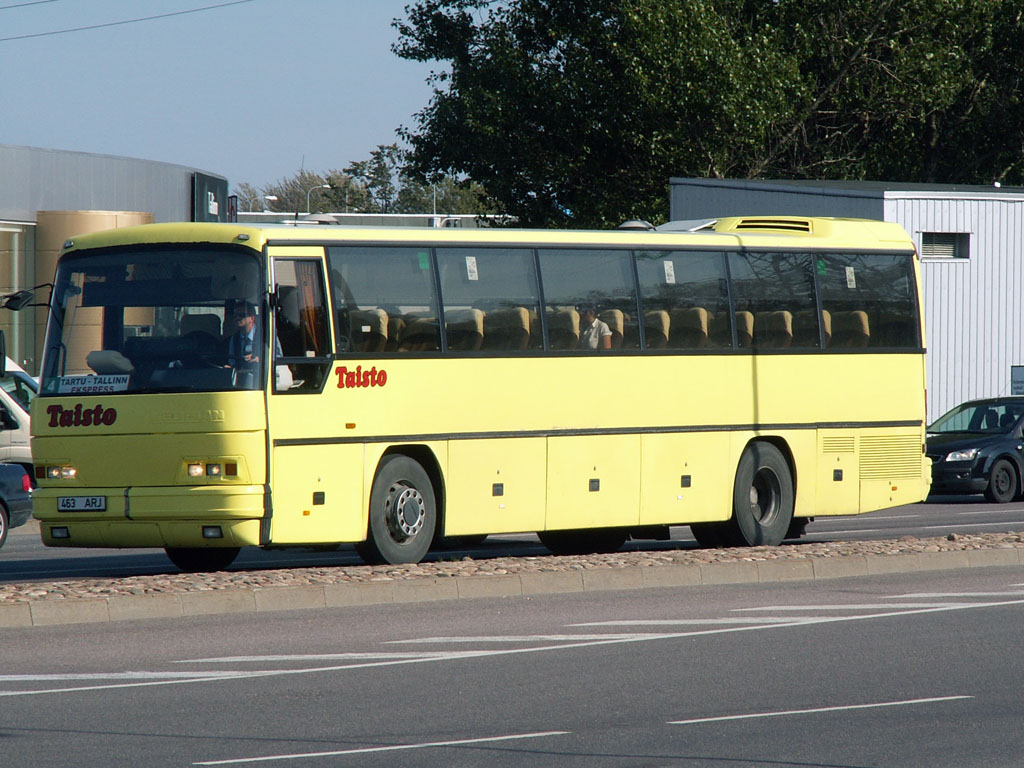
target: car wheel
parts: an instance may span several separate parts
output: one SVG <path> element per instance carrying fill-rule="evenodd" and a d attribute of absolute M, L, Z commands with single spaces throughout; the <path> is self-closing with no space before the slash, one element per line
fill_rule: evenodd
<path fill-rule="evenodd" d="M 8 533 L 9 523 L 9 519 L 7 511 L 1 503 L 0 505 L 0 547 L 4 546 Z"/>
<path fill-rule="evenodd" d="M 1017 494 L 1017 475 L 1011 462 L 1005 459 L 998 459 L 993 465 L 990 471 L 988 486 L 985 491 L 985 495 L 988 500 L 995 503 L 1006 503 L 1014 500 Z"/>

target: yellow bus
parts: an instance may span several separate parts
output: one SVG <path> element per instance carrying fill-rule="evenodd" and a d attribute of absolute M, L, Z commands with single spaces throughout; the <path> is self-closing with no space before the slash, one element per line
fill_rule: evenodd
<path fill-rule="evenodd" d="M 912 242 L 899 226 L 878 221 L 788 217 L 747 217 L 602 231 L 251 226 L 242 224 L 157 224 L 85 235 L 67 242 L 57 267 L 32 427 L 36 478 L 35 511 L 46 546 L 162 548 L 185 571 L 229 566 L 241 547 L 331 546 L 349 542 L 370 563 L 417 562 L 445 538 L 534 531 L 554 553 L 614 551 L 629 538 L 667 538 L 670 525 L 688 525 L 702 545 L 773 545 L 798 534 L 812 516 L 855 514 L 923 500 L 929 488 L 930 466 L 924 454 L 925 366 L 918 261 Z"/>

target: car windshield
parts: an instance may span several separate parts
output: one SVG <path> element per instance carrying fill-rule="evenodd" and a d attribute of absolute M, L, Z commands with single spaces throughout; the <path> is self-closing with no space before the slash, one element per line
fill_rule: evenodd
<path fill-rule="evenodd" d="M 123 248 L 69 255 L 58 264 L 40 386 L 40 396 L 99 393 L 184 392 L 258 388 L 262 382 L 263 318 L 263 282 L 257 257 L 242 249 L 204 245 L 188 247 Z"/>
<path fill-rule="evenodd" d="M 1002 434 L 1011 431 L 1024 412 L 1024 402 L 1003 403 L 988 401 L 962 404 L 941 417 L 930 426 L 927 431 L 934 434 L 951 433 L 989 433 Z"/>

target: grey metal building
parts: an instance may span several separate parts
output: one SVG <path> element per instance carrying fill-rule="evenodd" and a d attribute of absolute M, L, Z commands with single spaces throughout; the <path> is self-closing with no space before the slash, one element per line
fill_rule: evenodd
<path fill-rule="evenodd" d="M 679 220 L 742 215 L 787 215 L 853 217 L 885 220 L 901 224 L 912 237 L 921 255 L 927 347 L 928 419 L 932 420 L 963 400 L 1011 393 L 1011 368 L 1024 364 L 1024 332 L 1021 321 L 1024 281 L 1024 188 L 852 182 L 765 181 L 673 178 L 670 182 L 670 217 Z"/>
<path fill-rule="evenodd" d="M 148 222 L 226 220 L 228 206 L 226 178 L 180 165 L 122 157 L 0 144 L 0 295 L 51 281 L 57 254 L 65 239 L 84 232 Z M 9 355 L 35 371 L 45 317 L 44 311 L 0 312 L 0 327 L 6 334 Z"/>

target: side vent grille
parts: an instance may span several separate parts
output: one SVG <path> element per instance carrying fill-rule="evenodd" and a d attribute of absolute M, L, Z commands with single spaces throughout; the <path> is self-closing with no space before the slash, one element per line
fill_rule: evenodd
<path fill-rule="evenodd" d="M 822 437 L 822 449 L 824 453 L 853 453 L 855 450 L 855 439 L 852 435 L 848 437 Z"/>
<path fill-rule="evenodd" d="M 918 434 L 903 436 L 865 436 L 861 438 L 860 463 L 859 467 L 861 479 L 917 478 L 921 476 L 922 466 L 921 440 Z"/>
<path fill-rule="evenodd" d="M 756 230 L 812 233 L 812 226 L 810 220 L 792 219 L 760 218 L 744 218 L 737 222 L 735 229 L 739 231 L 745 231 Z"/>

